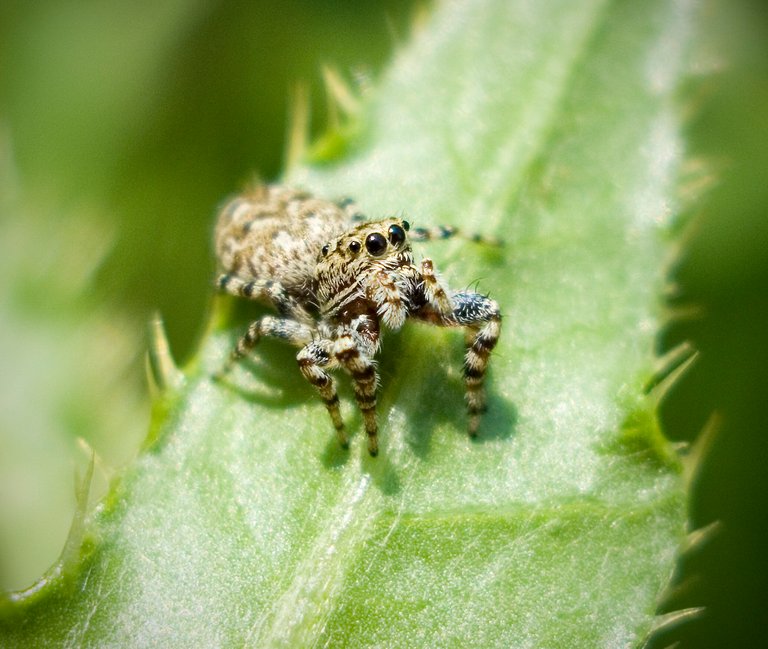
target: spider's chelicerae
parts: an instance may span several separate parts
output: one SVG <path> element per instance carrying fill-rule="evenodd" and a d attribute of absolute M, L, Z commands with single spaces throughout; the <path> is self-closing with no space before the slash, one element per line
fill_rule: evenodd
<path fill-rule="evenodd" d="M 352 378 L 356 401 L 361 411 L 371 456 L 378 454 L 378 431 L 375 414 L 378 379 L 374 358 L 381 344 L 382 327 L 397 331 L 409 317 L 439 326 L 464 327 L 466 348 L 463 371 L 471 437 L 477 434 L 480 414 L 485 408 L 484 378 L 490 354 L 500 335 L 501 317 L 497 302 L 475 292 L 450 292 L 439 279 L 430 258 L 415 264 L 409 239 L 445 238 L 455 232 L 448 228 L 410 230 L 408 222 L 398 217 L 366 222 L 350 199 L 331 202 L 285 186 L 263 185 L 228 202 L 219 215 L 215 231 L 215 247 L 219 267 L 218 288 L 234 295 L 271 304 L 280 316 L 266 315 L 251 323 L 233 351 L 223 373 L 249 352 L 263 336 L 281 339 L 299 348 L 297 359 L 301 373 L 315 387 L 325 404 L 343 448 L 349 444 L 340 413 L 335 381 L 330 372 L 342 367 Z"/>

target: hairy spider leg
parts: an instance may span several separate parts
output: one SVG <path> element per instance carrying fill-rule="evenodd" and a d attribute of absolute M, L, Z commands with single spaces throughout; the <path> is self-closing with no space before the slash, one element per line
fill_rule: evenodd
<path fill-rule="evenodd" d="M 296 347 L 302 347 L 306 345 L 312 340 L 313 330 L 310 326 L 290 319 L 277 317 L 270 315 L 266 315 L 261 318 L 251 322 L 246 332 L 238 341 L 223 367 L 216 376 L 221 379 L 231 370 L 235 363 L 247 355 L 256 345 L 262 337 L 270 337 L 282 340 Z"/>
<path fill-rule="evenodd" d="M 297 355 L 297 359 L 301 373 L 309 383 L 313 385 L 324 402 L 336 431 L 338 440 L 342 448 L 347 449 L 349 444 L 341 416 L 335 380 L 327 370 L 332 369 L 336 366 L 337 362 L 330 350 L 333 344 L 332 340 L 310 341 Z"/>
<path fill-rule="evenodd" d="M 273 305 L 280 315 L 306 323 L 312 323 L 313 321 L 307 310 L 276 281 L 259 279 L 245 280 L 231 273 L 224 273 L 217 278 L 216 285 L 219 289 L 232 295 Z"/>
<path fill-rule="evenodd" d="M 452 317 L 457 323 L 465 326 L 465 340 L 466 350 L 463 368 L 463 372 L 466 391 L 465 396 L 469 417 L 469 435 L 473 437 L 477 435 L 481 415 L 486 409 L 486 395 L 484 387 L 484 381 L 490 355 L 499 340 L 501 325 L 501 316 L 498 304 L 487 297 L 477 293 L 457 293 L 452 296 L 455 306 Z"/>
<path fill-rule="evenodd" d="M 500 239 L 483 235 L 476 233 L 468 234 L 453 226 L 445 225 L 438 225 L 429 228 L 419 227 L 411 228 L 409 232 L 410 239 L 414 241 L 422 241 L 443 240 L 458 237 L 474 242 L 497 247 L 504 244 Z"/>
<path fill-rule="evenodd" d="M 375 457 L 378 453 L 378 429 L 376 419 L 377 390 L 379 380 L 374 361 L 368 355 L 351 333 L 344 333 L 333 342 L 333 354 L 352 378 L 356 402 L 361 412 L 365 429 L 369 454 Z"/>
<path fill-rule="evenodd" d="M 469 416 L 468 434 L 474 438 L 477 434 L 481 415 L 486 409 L 486 397 L 484 387 L 484 381 L 490 354 L 498 341 L 501 329 L 501 316 L 498 305 L 495 301 L 481 294 L 472 292 L 457 292 L 451 294 L 450 299 L 453 305 L 450 311 L 441 310 L 436 302 L 429 302 L 413 316 L 439 326 L 457 327 L 461 326 L 465 328 L 465 343 L 466 349 L 463 367 L 463 374 L 465 386 L 465 399 Z"/>

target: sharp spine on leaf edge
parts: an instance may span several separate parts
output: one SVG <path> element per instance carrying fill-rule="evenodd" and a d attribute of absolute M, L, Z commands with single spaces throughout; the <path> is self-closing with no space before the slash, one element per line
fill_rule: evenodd
<path fill-rule="evenodd" d="M 181 380 L 181 372 L 177 367 L 172 356 L 162 319 L 159 314 L 155 314 L 149 321 L 149 346 L 146 358 L 146 364 L 149 387 L 153 397 L 158 397 L 171 388 L 177 387 Z"/>

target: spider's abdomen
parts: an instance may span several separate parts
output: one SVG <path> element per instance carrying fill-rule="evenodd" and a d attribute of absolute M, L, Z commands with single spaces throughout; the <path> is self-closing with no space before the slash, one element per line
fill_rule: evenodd
<path fill-rule="evenodd" d="M 306 193 L 281 186 L 262 185 L 248 193 L 238 196 L 225 205 L 218 216 L 214 237 L 215 250 L 220 271 L 234 275 L 246 281 L 255 280 L 278 281 L 288 293 L 298 298 L 305 298 L 313 277 L 319 251 L 327 239 L 339 234 L 349 227 L 351 216 L 349 206 L 315 198 Z"/>

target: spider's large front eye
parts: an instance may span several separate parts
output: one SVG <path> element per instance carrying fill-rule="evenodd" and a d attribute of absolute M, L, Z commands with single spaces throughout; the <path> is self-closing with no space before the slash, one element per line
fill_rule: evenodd
<path fill-rule="evenodd" d="M 391 225 L 388 230 L 388 237 L 390 242 L 393 246 L 397 246 L 402 243 L 405 239 L 405 232 L 403 228 L 398 225 Z"/>
<path fill-rule="evenodd" d="M 372 233 L 367 236 L 365 243 L 367 251 L 372 255 L 377 256 L 383 253 L 387 245 L 387 241 L 383 235 L 379 233 Z"/>

